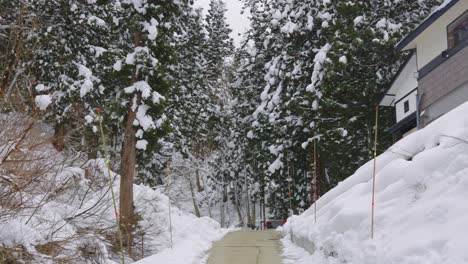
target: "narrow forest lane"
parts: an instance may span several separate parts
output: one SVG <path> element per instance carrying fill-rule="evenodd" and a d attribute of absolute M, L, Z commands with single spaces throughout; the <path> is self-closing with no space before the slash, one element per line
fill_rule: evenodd
<path fill-rule="evenodd" d="M 211 250 L 207 264 L 281 264 L 281 251 L 280 240 L 281 236 L 279 232 L 267 230 L 268 231 L 241 231 L 230 233 L 223 238 L 223 240 L 216 242 Z"/>

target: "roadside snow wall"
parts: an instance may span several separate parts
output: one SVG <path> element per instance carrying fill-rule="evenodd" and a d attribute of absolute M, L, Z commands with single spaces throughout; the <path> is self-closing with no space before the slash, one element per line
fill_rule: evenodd
<path fill-rule="evenodd" d="M 468 102 L 432 123 L 425 128 L 410 135 L 401 140 L 377 158 L 376 192 L 375 205 L 375 240 L 370 240 L 371 212 L 371 197 L 373 164 L 372 160 L 357 170 L 354 174 L 327 193 L 317 201 L 317 223 L 314 223 L 314 208 L 312 207 L 301 215 L 289 218 L 283 229 L 284 234 L 296 245 L 306 250 L 309 254 L 310 263 L 409 264 L 423 263 L 428 264 L 455 264 L 468 263 L 468 167 Z"/>

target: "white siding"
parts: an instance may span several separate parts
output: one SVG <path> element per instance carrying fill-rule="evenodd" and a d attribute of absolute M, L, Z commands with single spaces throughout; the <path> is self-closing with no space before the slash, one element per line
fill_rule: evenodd
<path fill-rule="evenodd" d="M 395 96 L 395 101 L 398 101 L 409 93 L 413 90 L 418 87 L 417 75 L 416 56 L 413 55 L 413 56 L 407 64 L 406 66 L 397 78 L 392 87 L 392 88 L 395 87 L 395 91 L 396 98 Z"/>
<path fill-rule="evenodd" d="M 390 91 L 395 94 L 394 102 L 392 104 L 396 110 L 396 121 L 398 122 L 416 111 L 416 98 L 417 90 L 414 90 L 418 87 L 417 76 L 417 72 L 416 57 L 417 56 L 413 55 L 392 85 Z M 409 102 L 409 111 L 405 113 L 404 110 L 404 103 L 408 100 Z"/>
<path fill-rule="evenodd" d="M 440 17 L 430 26 L 424 31 L 414 40 L 406 47 L 409 48 L 416 46 L 417 52 L 418 68 L 420 69 L 426 65 L 444 51 L 448 49 L 447 34 L 447 26 L 451 23 L 468 9 L 468 0 L 461 0 L 450 8 L 445 14 Z"/>
<path fill-rule="evenodd" d="M 416 112 L 417 100 L 417 90 L 414 90 L 414 91 L 400 101 L 396 103 L 395 107 L 396 111 L 396 115 L 397 123 L 404 119 L 406 117 L 410 115 L 415 112 Z M 409 106 L 409 110 L 405 114 L 404 109 L 404 103 L 408 101 Z"/>

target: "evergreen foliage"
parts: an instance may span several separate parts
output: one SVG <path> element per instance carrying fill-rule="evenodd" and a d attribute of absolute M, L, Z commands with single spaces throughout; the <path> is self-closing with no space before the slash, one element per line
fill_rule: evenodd
<path fill-rule="evenodd" d="M 89 0 L 85 1 L 43 0 L 0 1 L 0 70 L 1 76 L 0 97 L 7 98 L 18 77 L 18 93 L 31 101 L 29 106 L 39 99 L 51 99 L 36 107 L 24 107 L 32 114 L 39 114 L 56 126 L 57 135 L 72 138 L 67 144 L 77 151 L 86 151 L 89 158 L 98 158 L 94 109 L 103 107 L 106 130 L 111 139 L 112 164 L 116 167 L 121 164 L 122 179 L 137 171 L 138 181 L 154 186 L 165 183 L 166 168 L 170 168 L 180 156 L 192 169 L 188 175 L 195 211 L 219 205 L 221 213 L 220 220 L 224 224 L 224 213 L 229 203 L 235 208 L 239 223 L 254 224 L 250 209 L 253 204 L 269 207 L 271 215 L 281 218 L 306 210 L 313 202 L 312 191 L 315 184 L 321 195 L 343 180 L 372 157 L 375 109 L 379 96 L 388 85 L 402 62 L 402 56 L 393 46 L 431 12 L 441 0 L 412 0 L 402 1 L 380 0 L 357 1 L 321 0 L 242 0 L 250 14 L 250 26 L 238 48 L 234 47 L 226 17 L 226 4 L 221 0 L 211 0 L 207 16 L 184 1 Z M 384 129 L 393 122 L 392 112 L 383 109 L 381 116 L 379 151 L 383 151 L 390 143 Z M 318 145 L 317 169 L 313 167 L 313 141 Z M 314 170 L 318 170 L 319 182 L 312 182 Z M 130 177 L 128 191 L 135 179 Z"/>

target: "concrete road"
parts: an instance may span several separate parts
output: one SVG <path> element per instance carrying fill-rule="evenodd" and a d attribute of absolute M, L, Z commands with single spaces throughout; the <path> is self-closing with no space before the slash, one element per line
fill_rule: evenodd
<path fill-rule="evenodd" d="M 280 235 L 278 232 L 268 230 L 266 231 L 241 231 L 230 233 L 223 238 L 223 240 L 216 242 L 211 250 L 207 264 L 282 264 L 281 257 Z"/>

